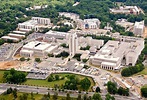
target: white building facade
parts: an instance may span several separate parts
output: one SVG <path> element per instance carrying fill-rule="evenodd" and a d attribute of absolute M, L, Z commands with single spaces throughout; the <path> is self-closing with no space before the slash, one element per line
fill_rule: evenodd
<path fill-rule="evenodd" d="M 133 32 L 135 36 L 143 36 L 144 28 L 145 28 L 144 23 L 144 21 L 140 21 L 142 22 L 135 22 L 135 23 L 134 27 Z"/>
<path fill-rule="evenodd" d="M 85 29 L 95 29 L 99 28 L 101 21 L 100 23 L 99 19 L 94 18 L 92 19 L 84 19 L 84 25 Z"/>
<path fill-rule="evenodd" d="M 49 25 L 51 24 L 50 19 L 48 18 L 35 17 L 32 17 L 32 21 L 33 20 L 37 21 L 38 24 Z"/>
<path fill-rule="evenodd" d="M 69 52 L 71 56 L 74 56 L 75 55 L 77 50 L 78 50 L 78 39 L 76 33 L 72 34 L 72 32 L 69 36 Z"/>
<path fill-rule="evenodd" d="M 35 56 L 40 57 L 44 57 L 48 55 L 48 54 L 53 52 L 54 50 L 58 48 L 58 46 L 57 45 L 53 45 L 45 42 L 33 41 L 31 42 L 30 42 L 23 46 L 21 50 L 20 51 L 20 55 L 24 57 L 31 57 Z"/>
<path fill-rule="evenodd" d="M 90 57 L 90 62 L 91 64 L 99 66 L 104 69 L 109 70 L 115 70 L 119 69 L 122 63 L 122 59 L 123 61 L 125 57 L 125 65 L 130 65 L 134 66 L 135 65 L 140 54 L 144 47 L 144 41 L 140 40 L 142 41 L 130 42 L 132 43 L 128 42 L 112 41 L 108 41 L 95 55 Z"/>

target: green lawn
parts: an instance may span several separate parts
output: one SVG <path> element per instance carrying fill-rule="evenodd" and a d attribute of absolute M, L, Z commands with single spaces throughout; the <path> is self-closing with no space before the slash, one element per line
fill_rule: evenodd
<path fill-rule="evenodd" d="M 142 87 L 147 87 L 147 84 L 146 84 Z"/>
<path fill-rule="evenodd" d="M 0 83 L 3 83 L 3 75 L 5 71 L 1 70 L 0 71 Z"/>
<path fill-rule="evenodd" d="M 41 80 L 31 79 L 27 79 L 27 81 L 21 84 L 24 85 L 36 86 L 45 87 L 54 88 L 55 85 L 61 86 L 62 84 L 63 86 L 66 81 L 67 79 L 68 81 L 67 76 L 70 75 L 74 75 L 80 79 L 81 80 L 85 78 L 87 76 L 78 75 L 78 74 L 64 73 L 60 73 L 56 74 L 52 74 L 53 76 L 58 75 L 61 77 L 59 78 L 64 77 L 66 77 L 62 80 L 55 81 L 51 82 L 48 82 L 46 78 L 46 80 Z M 3 83 L 4 79 L 3 80 L 3 75 L 5 71 L 1 70 L 0 71 L 0 83 Z M 91 86 L 89 90 L 90 91 L 92 91 L 92 86 L 96 85 L 95 84 L 95 83 L 91 77 L 88 77 L 88 78 L 91 82 Z"/>
<path fill-rule="evenodd" d="M 9 95 L 0 95 L 0 100 L 13 100 L 13 95 L 11 94 L 7 94 Z M 34 93 L 34 96 L 35 100 L 42 100 L 40 99 L 44 96 L 42 94 L 38 94 Z M 24 93 L 18 92 L 17 95 L 18 96 L 16 100 L 20 100 L 19 97 L 20 96 Z M 26 100 L 33 100 L 31 98 L 31 94 L 29 92 L 28 95 L 28 99 Z M 59 96 L 58 99 L 58 100 L 62 100 L 66 98 L 67 97 L 63 97 Z M 50 99 L 50 100 L 54 100 L 52 98 L 52 95 Z M 72 98 L 72 100 L 77 100 L 74 98 Z"/>
<path fill-rule="evenodd" d="M 60 74 L 53 74 L 53 77 L 55 75 L 59 75 L 61 77 L 65 77 L 65 79 L 64 80 L 60 80 L 51 82 L 48 82 L 46 78 L 46 80 L 39 80 L 27 79 L 27 81 L 22 84 L 24 84 L 34 86 L 40 86 L 51 87 L 49 88 L 54 87 L 55 83 L 56 84 L 59 86 L 63 85 L 67 79 L 65 76 L 70 75 L 74 75 L 70 73 L 62 73 Z M 88 78 L 91 82 L 91 88 L 89 90 L 91 91 L 92 90 L 92 86 L 96 85 L 95 84 L 92 78 L 88 77 Z M 76 76 L 81 80 L 85 78 L 87 76 L 85 76 L 74 74 Z"/>
<path fill-rule="evenodd" d="M 137 75 L 147 75 L 147 65 L 144 70 L 136 74 Z"/>
<path fill-rule="evenodd" d="M 1 30 L 0 28 L 0 33 L 3 32 L 2 28 Z"/>

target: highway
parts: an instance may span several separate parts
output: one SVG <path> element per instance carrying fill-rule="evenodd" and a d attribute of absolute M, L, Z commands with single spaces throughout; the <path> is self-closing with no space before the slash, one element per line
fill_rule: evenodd
<path fill-rule="evenodd" d="M 62 91 L 55 90 L 57 91 L 50 89 L 52 88 L 48 89 L 47 87 L 41 87 L 31 86 L 21 85 L 11 84 L 3 83 L 5 84 L 0 84 L 0 90 L 6 90 L 6 89 L 11 87 L 12 88 L 16 88 L 19 92 L 32 93 L 30 92 L 42 94 L 47 94 L 48 92 L 52 95 L 55 93 L 53 92 L 57 92 L 59 96 L 66 96 L 67 92 L 69 92 L 71 97 L 77 97 L 79 93 L 77 91 L 71 90 L 64 90 L 64 92 Z M 115 100 L 141 100 L 139 99 L 134 97 L 126 96 L 113 95 L 115 98 Z M 86 95 L 91 96 L 95 93 L 93 92 L 88 92 L 89 93 Z M 104 99 L 106 94 L 101 93 L 102 98 Z M 87 92 L 84 91 L 80 91 L 82 92 L 79 94 L 83 95 Z"/>

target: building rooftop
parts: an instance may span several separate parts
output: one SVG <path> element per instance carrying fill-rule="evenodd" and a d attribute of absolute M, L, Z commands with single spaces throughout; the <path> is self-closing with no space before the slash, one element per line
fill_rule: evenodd
<path fill-rule="evenodd" d="M 65 36 L 69 33 L 63 32 L 51 31 L 52 30 L 48 31 L 48 32 L 44 34 L 48 35 L 46 34 L 58 35 Z"/>
<path fill-rule="evenodd" d="M 25 36 L 26 32 L 20 31 L 13 31 L 13 33 L 20 34 L 24 34 Z"/>
<path fill-rule="evenodd" d="M 36 45 L 35 45 L 34 49 L 37 50 L 45 50 L 52 45 L 44 42 L 41 42 L 39 43 Z"/>
<path fill-rule="evenodd" d="M 46 50 L 47 48 L 51 46 L 52 45 L 45 42 L 33 41 L 31 42 L 30 42 L 23 46 L 24 49 L 28 49 L 41 50 Z"/>
<path fill-rule="evenodd" d="M 8 36 L 4 36 L 0 38 L 5 39 L 9 39 L 17 41 L 19 41 L 19 39 L 17 38 L 12 37 Z"/>
<path fill-rule="evenodd" d="M 56 45 L 54 45 L 50 46 L 47 50 L 46 48 L 45 52 L 49 53 L 57 47 Z"/>
<path fill-rule="evenodd" d="M 9 33 L 8 36 L 16 36 L 21 37 L 25 37 L 25 35 L 17 34 Z"/>
<path fill-rule="evenodd" d="M 37 21 L 35 20 L 28 20 L 28 21 L 21 23 L 18 24 L 24 25 L 28 25 L 33 26 L 37 24 Z"/>
<path fill-rule="evenodd" d="M 34 51 L 30 50 L 22 49 L 21 52 L 28 53 L 34 53 Z"/>

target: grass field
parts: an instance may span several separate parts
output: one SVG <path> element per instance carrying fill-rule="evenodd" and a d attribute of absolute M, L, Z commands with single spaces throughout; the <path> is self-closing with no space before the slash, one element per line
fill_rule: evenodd
<path fill-rule="evenodd" d="M 50 88 L 54 87 L 55 83 L 56 84 L 59 86 L 63 85 L 67 79 L 68 78 L 63 79 L 65 80 L 61 80 L 50 82 L 49 82 L 46 80 L 37 80 L 29 79 L 25 82 L 23 84 L 34 86 L 41 86 L 50 87 Z M 53 77 L 55 75 L 59 75 L 61 77 L 65 77 L 68 75 L 74 75 L 70 73 L 62 73 L 60 74 L 53 74 Z M 91 82 L 91 88 L 89 90 L 91 91 L 92 90 L 92 86 L 96 85 L 95 84 L 92 78 L 88 77 L 88 78 Z M 85 78 L 87 76 L 77 75 L 75 73 L 75 77 L 76 76 L 81 80 Z"/>
<path fill-rule="evenodd" d="M 136 74 L 137 75 L 147 75 L 147 65 L 144 70 Z"/>
<path fill-rule="evenodd" d="M 13 98 L 14 98 L 12 94 L 7 94 L 9 95 L 0 95 L 0 100 L 14 100 Z M 43 96 L 42 94 L 38 94 L 34 93 L 34 96 L 35 100 L 41 100 Z M 19 97 L 20 96 L 24 94 L 20 92 L 18 92 L 17 95 L 18 96 L 17 99 L 14 99 L 16 100 L 20 100 Z M 65 100 L 66 97 L 62 97 L 58 96 L 58 100 Z M 28 99 L 26 100 L 33 100 L 31 98 L 31 94 L 29 92 L 28 95 Z M 50 100 L 54 100 L 52 98 L 52 95 L 50 99 Z M 72 98 L 72 100 L 77 100 L 74 98 Z"/>
<path fill-rule="evenodd" d="M 3 83 L 3 75 L 5 71 L 2 71 L 1 69 L 0 74 L 0 83 Z"/>
<path fill-rule="evenodd" d="M 48 82 L 47 78 L 46 80 L 41 80 L 31 79 L 27 79 L 27 81 L 21 84 L 24 85 L 36 86 L 45 87 L 54 88 L 55 85 L 61 86 L 62 84 L 63 86 L 66 81 L 67 79 L 68 81 L 67 76 L 72 75 L 74 75 L 80 79 L 78 80 L 81 80 L 85 78 L 87 76 L 78 75 L 78 74 L 64 73 L 59 73 L 57 74 L 52 74 L 53 76 L 58 75 L 61 77 L 66 77 L 62 80 L 55 81 L 51 82 Z M 0 83 L 3 83 L 4 79 L 3 80 L 3 75 L 5 71 L 1 70 L 0 71 Z M 91 77 L 88 77 L 88 78 L 91 82 L 91 86 L 89 90 L 90 91 L 92 91 L 92 86 L 96 85 L 95 84 L 95 83 Z"/>

